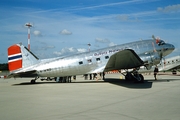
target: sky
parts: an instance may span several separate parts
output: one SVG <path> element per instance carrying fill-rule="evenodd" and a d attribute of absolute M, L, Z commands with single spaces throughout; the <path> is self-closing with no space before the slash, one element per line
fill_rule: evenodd
<path fill-rule="evenodd" d="M 28 37 L 28 28 L 24 26 L 26 23 L 30 23 L 34 26 L 29 30 L 31 31 L 30 42 L 32 52 L 41 59 L 55 57 L 84 52 L 88 51 L 89 47 L 88 44 L 91 44 L 90 50 L 94 50 L 110 46 L 131 42 L 146 39 L 150 39 L 152 35 L 159 37 L 166 42 L 174 44 L 176 48 L 173 54 L 180 54 L 179 50 L 180 46 L 180 0 L 50 0 L 1 0 L 0 5 L 0 63 L 7 63 L 7 48 L 14 44 L 21 43 L 25 46 L 29 45 L 27 41 Z"/>

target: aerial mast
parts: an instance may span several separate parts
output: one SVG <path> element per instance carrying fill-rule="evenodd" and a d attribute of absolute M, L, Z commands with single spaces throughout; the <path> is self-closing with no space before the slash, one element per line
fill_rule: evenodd
<path fill-rule="evenodd" d="M 30 29 L 33 25 L 30 23 L 26 23 L 25 26 L 28 27 L 28 48 L 30 51 Z"/>

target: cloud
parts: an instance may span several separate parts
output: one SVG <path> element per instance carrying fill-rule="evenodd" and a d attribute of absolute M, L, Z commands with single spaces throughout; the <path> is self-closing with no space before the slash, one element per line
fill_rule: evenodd
<path fill-rule="evenodd" d="M 54 46 L 51 45 L 47 46 L 41 47 L 42 50 L 53 49 L 56 47 Z"/>
<path fill-rule="evenodd" d="M 45 57 L 56 57 L 55 54 L 60 55 L 71 54 L 86 51 L 88 50 L 88 46 L 86 44 L 86 49 L 77 49 L 73 51 L 73 48 L 69 49 L 67 48 L 74 46 L 77 48 L 81 48 L 80 43 L 88 43 L 92 43 L 91 49 L 92 50 L 115 45 L 114 43 L 120 44 L 136 40 L 140 38 L 146 38 L 150 36 L 155 33 L 160 36 L 163 36 L 163 38 L 168 38 L 173 41 L 177 45 L 177 43 L 179 36 L 179 18 L 178 14 L 169 15 L 168 17 L 162 15 L 157 12 L 157 7 L 153 6 L 152 7 L 153 12 L 148 9 L 144 9 L 136 11 L 134 8 L 127 8 L 131 6 L 123 6 L 129 11 L 124 11 L 123 7 L 121 9 L 120 3 L 115 4 L 106 4 L 93 7 L 96 8 L 101 7 L 104 11 L 103 7 L 117 5 L 120 11 L 106 13 L 106 11 L 101 14 L 100 12 L 93 14 L 84 14 L 84 12 L 87 13 L 87 12 L 94 13 L 94 11 L 78 11 L 82 14 L 76 14 L 76 12 L 67 12 L 63 9 L 58 11 L 53 9 L 51 10 L 35 9 L 23 10 L 22 8 L 14 9 L 7 10 L 7 16 L 2 16 L 0 21 L 3 23 L 0 30 L 2 42 L 1 50 L 5 54 L 7 47 L 11 44 L 22 42 L 26 46 L 27 42 L 24 38 L 27 38 L 27 29 L 21 26 L 26 22 L 23 21 L 32 21 L 36 23 L 36 27 L 32 27 L 32 35 L 33 33 L 31 44 L 34 51 L 38 54 L 44 54 Z M 165 7 L 160 8 L 161 12 L 166 9 L 166 11 L 174 11 L 172 4 L 170 7 L 163 6 Z M 39 44 L 37 41 L 42 41 L 48 43 L 45 45 L 40 45 L 37 47 L 33 47 L 34 45 Z M 129 21 L 135 20 L 136 17 L 142 21 L 137 24 Z M 174 5 L 174 8 L 179 9 L 178 5 Z M 66 49 L 61 51 L 62 48 L 66 48 Z M 142 0 L 143 3 L 147 1 Z M 42 37 L 35 37 L 37 36 L 44 36 Z M 40 48 L 43 50 L 36 50 Z M 62 43 L 62 40 L 66 42 Z M 46 21 L 48 21 L 48 25 Z M 176 24 L 175 26 L 172 24 Z M 101 36 L 98 38 L 96 37 Z"/>
<path fill-rule="evenodd" d="M 117 18 L 118 19 L 122 21 L 128 21 L 128 16 L 126 15 L 118 15 Z"/>
<path fill-rule="evenodd" d="M 64 48 L 60 50 L 62 51 L 57 51 L 53 52 L 54 55 L 59 56 L 70 55 L 74 54 L 79 53 L 87 52 L 87 50 L 82 48 L 77 49 L 72 47 L 68 48 Z"/>
<path fill-rule="evenodd" d="M 36 30 L 32 32 L 34 33 L 33 34 L 36 36 L 41 37 L 42 35 L 40 31 Z"/>
<path fill-rule="evenodd" d="M 80 49 L 77 49 L 79 53 L 87 52 L 87 49 L 82 48 L 78 48 Z"/>
<path fill-rule="evenodd" d="M 127 0 L 129 1 L 117 2 L 104 4 L 91 6 L 84 7 L 80 8 L 75 8 L 70 10 L 78 10 L 91 9 L 95 9 L 104 7 L 108 7 L 121 5 L 132 4 L 136 4 L 140 3 L 144 2 L 142 3 L 147 2 L 152 2 L 157 0 L 150 0 L 152 1 L 148 0 L 150 1 L 138 0 Z"/>
<path fill-rule="evenodd" d="M 170 12 L 176 12 L 180 11 L 180 4 L 175 4 L 177 5 L 170 5 L 163 8 L 162 7 L 158 7 L 157 10 L 159 12 L 169 13 Z"/>
<path fill-rule="evenodd" d="M 96 42 L 105 43 L 109 43 L 110 41 L 109 40 L 105 38 L 105 39 L 100 38 L 96 38 L 95 40 Z"/>
<path fill-rule="evenodd" d="M 106 39 L 99 38 L 96 38 L 95 41 L 99 43 L 106 43 L 108 47 L 109 45 L 109 47 L 113 46 L 118 45 L 112 42 L 108 39 L 104 38 Z M 98 47 L 100 46 L 96 44 L 95 46 Z"/>
<path fill-rule="evenodd" d="M 140 21 L 137 17 L 136 15 L 131 14 L 127 15 L 123 14 L 121 15 L 117 15 L 116 19 L 124 22 L 140 22 Z"/>
<path fill-rule="evenodd" d="M 111 43 L 110 41 L 109 46 L 113 46 L 118 45 L 116 44 L 112 42 Z"/>
<path fill-rule="evenodd" d="M 33 48 L 32 49 L 36 52 L 38 52 L 43 51 L 44 53 L 47 53 L 45 52 L 44 51 L 47 50 L 48 51 L 52 49 L 55 49 L 57 47 L 53 45 L 50 43 L 45 42 L 47 41 L 41 42 L 43 41 L 37 41 L 33 43 L 37 43 L 35 44 L 36 45 L 32 44 Z M 33 42 L 33 41 L 32 40 L 32 42 Z"/>
<path fill-rule="evenodd" d="M 73 33 L 65 29 L 61 31 L 60 34 L 65 35 L 71 35 Z"/>

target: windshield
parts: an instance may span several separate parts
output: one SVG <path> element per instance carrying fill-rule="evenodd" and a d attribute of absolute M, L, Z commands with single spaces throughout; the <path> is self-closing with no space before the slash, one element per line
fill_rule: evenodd
<path fill-rule="evenodd" d="M 166 43 L 162 40 L 158 39 L 156 39 L 156 45 L 157 43 L 160 47 L 160 45 L 164 45 Z"/>

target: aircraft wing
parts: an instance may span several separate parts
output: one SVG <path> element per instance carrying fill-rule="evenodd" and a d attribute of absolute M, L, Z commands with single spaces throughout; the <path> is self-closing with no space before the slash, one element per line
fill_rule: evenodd
<path fill-rule="evenodd" d="M 21 72 L 17 73 L 12 73 L 7 76 L 7 78 L 16 77 L 36 77 L 37 75 L 36 70 L 32 70 L 32 71 Z"/>
<path fill-rule="evenodd" d="M 171 70 L 176 69 L 180 69 L 180 65 L 178 64 L 173 65 L 165 66 L 162 70 L 163 71 Z M 160 71 L 161 71 L 161 70 L 160 70 Z"/>
<path fill-rule="evenodd" d="M 168 58 L 162 62 L 163 63 L 158 66 L 160 71 L 165 71 L 169 70 L 180 69 L 180 56 L 179 55 L 177 56 L 173 56 L 175 57 Z"/>
<path fill-rule="evenodd" d="M 144 63 L 134 51 L 130 49 L 125 49 L 127 50 L 120 51 L 111 56 L 104 70 L 104 72 L 110 71 L 113 70 L 128 69 L 130 69 L 142 66 L 143 64 L 144 66 Z"/>

